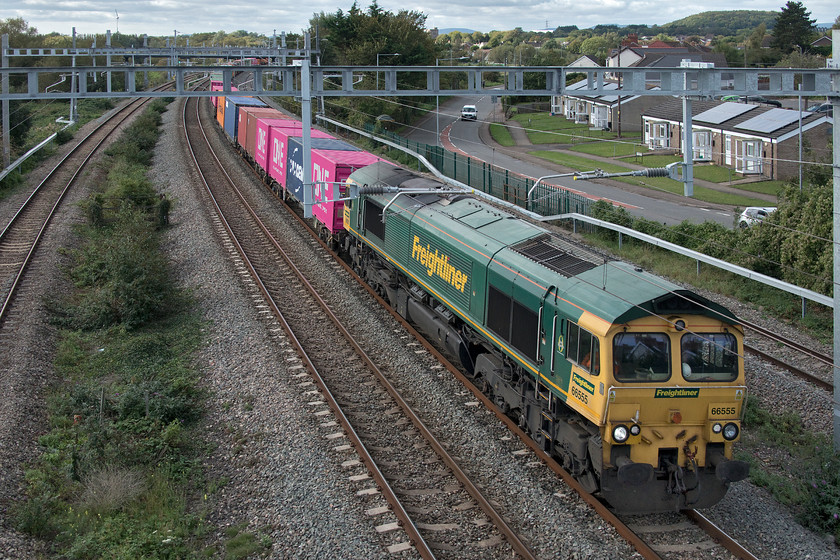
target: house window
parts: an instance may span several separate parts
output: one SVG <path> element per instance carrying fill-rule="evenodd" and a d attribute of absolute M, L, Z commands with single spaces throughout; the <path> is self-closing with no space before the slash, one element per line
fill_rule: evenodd
<path fill-rule="evenodd" d="M 693 132 L 692 136 L 693 150 L 693 160 L 708 161 L 712 160 L 711 131 L 701 131 L 699 132 Z"/>
<path fill-rule="evenodd" d="M 736 171 L 747 174 L 761 174 L 763 169 L 762 150 L 762 142 L 759 140 L 743 140 L 737 144 L 740 144 L 736 158 Z"/>
<path fill-rule="evenodd" d="M 609 129 L 609 112 L 607 107 L 601 106 L 593 106 L 592 119 L 592 127 L 599 129 Z"/>
<path fill-rule="evenodd" d="M 660 148 L 666 148 L 670 147 L 670 136 L 669 125 L 665 123 L 652 123 L 646 122 L 645 133 L 645 141 L 649 148 L 653 149 Z"/>
<path fill-rule="evenodd" d="M 575 111 L 575 123 L 580 124 L 586 123 L 589 121 L 589 117 L 587 109 L 587 104 L 578 102 Z"/>

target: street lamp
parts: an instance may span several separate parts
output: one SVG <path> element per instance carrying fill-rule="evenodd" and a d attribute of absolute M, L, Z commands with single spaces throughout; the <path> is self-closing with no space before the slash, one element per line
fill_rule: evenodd
<path fill-rule="evenodd" d="M 379 61 L 381 56 L 398 56 L 401 54 L 397 52 L 398 53 L 378 53 L 376 56 L 376 66 L 379 67 Z M 377 69 L 376 76 L 376 88 L 378 91 L 379 87 L 379 73 Z"/>
<path fill-rule="evenodd" d="M 440 145 L 439 110 L 439 95 L 436 95 L 436 146 Z M 453 60 L 462 61 L 471 59 L 467 56 L 461 56 L 463 57 L 458 57 L 436 58 L 436 67 L 439 66 L 439 61 L 444 60 Z M 439 90 L 440 86 L 439 73 L 438 74 L 438 80 L 437 89 Z"/>

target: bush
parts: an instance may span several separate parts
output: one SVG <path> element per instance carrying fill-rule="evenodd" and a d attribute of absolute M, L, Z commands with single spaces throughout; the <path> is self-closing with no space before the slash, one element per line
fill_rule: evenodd
<path fill-rule="evenodd" d="M 106 466 L 90 473 L 83 482 L 83 491 L 79 500 L 79 508 L 94 513 L 100 514 L 120 509 L 126 504 L 134 499 L 144 491 L 146 484 L 143 474 L 135 470 L 111 466 Z"/>
<path fill-rule="evenodd" d="M 64 144 L 72 140 L 73 136 L 73 132 L 68 128 L 64 128 L 59 130 L 56 134 L 55 142 L 60 145 Z"/>
<path fill-rule="evenodd" d="M 154 227 L 141 213 L 124 206 L 117 215 L 117 220 L 110 235 L 93 233 L 89 244 L 74 253 L 75 263 L 71 271 L 71 278 L 79 291 L 73 302 L 68 302 L 68 315 L 73 317 L 64 321 L 69 326 L 86 329 L 107 327 L 118 323 L 132 329 L 165 314 L 175 292 L 169 273 L 166 257 L 159 250 L 159 239 Z"/>
<path fill-rule="evenodd" d="M 807 482 L 806 498 L 800 520 L 805 526 L 827 534 L 833 535 L 836 539 L 840 539 L 840 459 L 829 443 L 816 448 L 814 460 L 807 463 L 811 467 L 807 469 L 805 478 Z"/>

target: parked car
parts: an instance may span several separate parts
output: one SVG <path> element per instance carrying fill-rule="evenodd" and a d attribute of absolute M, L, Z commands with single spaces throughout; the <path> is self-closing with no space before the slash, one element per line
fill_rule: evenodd
<path fill-rule="evenodd" d="M 460 119 L 463 120 L 477 120 L 477 110 L 475 105 L 466 105 L 462 107 Z"/>
<path fill-rule="evenodd" d="M 783 107 L 780 101 L 774 99 L 770 99 L 763 96 L 754 95 L 750 96 L 728 95 L 720 98 L 722 101 L 726 101 L 748 103 L 761 103 L 770 105 L 779 108 Z"/>
<path fill-rule="evenodd" d="M 776 207 L 746 207 L 739 217 L 738 226 L 743 229 L 761 222 L 770 214 L 776 210 Z"/>
<path fill-rule="evenodd" d="M 820 104 L 813 105 L 807 109 L 809 112 L 820 113 L 824 114 L 831 117 L 833 116 L 833 105 L 830 103 L 824 103 Z"/>

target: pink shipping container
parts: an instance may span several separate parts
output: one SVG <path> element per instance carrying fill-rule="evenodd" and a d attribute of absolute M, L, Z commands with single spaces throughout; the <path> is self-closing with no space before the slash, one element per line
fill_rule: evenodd
<path fill-rule="evenodd" d="M 254 149 L 256 138 L 256 123 L 259 118 L 267 118 L 274 119 L 286 116 L 276 109 L 264 107 L 248 107 L 244 106 L 239 108 L 238 118 L 239 122 L 237 128 L 237 142 L 246 152 L 252 159 L 254 156 Z"/>
<path fill-rule="evenodd" d="M 324 224 L 331 233 L 344 230 L 343 221 L 343 214 L 344 202 L 327 202 L 344 195 L 335 183 L 343 183 L 352 173 L 358 169 L 379 161 L 386 161 L 379 157 L 363 151 L 323 150 L 312 150 L 311 154 L 312 162 L 312 179 L 315 183 L 313 200 L 315 204 L 313 208 L 313 212 L 317 220 Z"/>
<path fill-rule="evenodd" d="M 286 168 L 288 153 L 288 142 L 290 137 L 302 137 L 302 128 L 298 122 L 298 125 L 293 127 L 285 126 L 270 126 L 268 132 L 268 151 L 267 155 L 268 173 L 281 187 L 285 188 L 286 184 Z M 316 129 L 311 129 L 311 138 L 335 138 L 331 135 Z"/>
<path fill-rule="evenodd" d="M 269 171 L 268 162 L 270 143 L 269 145 L 270 127 L 289 128 L 301 128 L 301 122 L 287 118 L 258 118 L 255 122 L 255 141 L 253 157 L 258 166 L 267 173 Z"/>
<path fill-rule="evenodd" d="M 223 82 L 214 80 L 211 82 L 211 86 L 210 91 L 221 91 L 223 88 Z M 218 96 L 212 96 L 211 99 L 213 106 L 216 107 L 218 106 Z"/>

